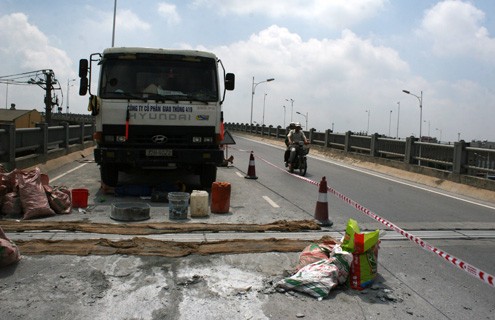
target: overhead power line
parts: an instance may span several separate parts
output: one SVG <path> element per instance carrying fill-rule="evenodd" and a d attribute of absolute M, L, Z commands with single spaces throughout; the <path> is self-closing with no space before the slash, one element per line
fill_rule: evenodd
<path fill-rule="evenodd" d="M 0 83 L 4 83 L 8 85 L 37 85 L 45 91 L 44 103 L 45 105 L 45 122 L 51 123 L 51 113 L 52 109 L 55 105 L 59 105 L 59 101 L 58 96 L 54 94 L 54 90 L 61 90 L 61 86 L 59 82 L 55 77 L 55 73 L 50 69 L 44 69 L 5 76 L 0 76 Z"/>

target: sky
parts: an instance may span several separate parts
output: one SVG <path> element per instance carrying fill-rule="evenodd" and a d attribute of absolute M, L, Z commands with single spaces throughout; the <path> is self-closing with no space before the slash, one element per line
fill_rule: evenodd
<path fill-rule="evenodd" d="M 261 125 L 286 126 L 293 121 L 320 131 L 376 133 L 401 138 L 421 135 L 435 137 L 444 142 L 482 140 L 495 141 L 495 1 L 373 0 L 197 0 L 187 1 L 117 0 L 114 37 L 113 28 L 115 0 L 0 0 L 0 77 L 43 69 L 53 69 L 62 90 L 56 92 L 65 113 L 68 99 L 70 113 L 87 114 L 88 96 L 78 96 L 78 61 L 113 45 L 117 47 L 141 46 L 146 47 L 192 49 L 211 51 L 221 59 L 227 71 L 236 74 L 236 89 L 227 93 L 223 107 L 225 122 L 245 123 L 254 122 Z M 15 103 L 17 109 L 34 109 L 44 111 L 44 91 L 36 85 L 0 85 L 0 107 L 10 108 L 11 103 Z"/>

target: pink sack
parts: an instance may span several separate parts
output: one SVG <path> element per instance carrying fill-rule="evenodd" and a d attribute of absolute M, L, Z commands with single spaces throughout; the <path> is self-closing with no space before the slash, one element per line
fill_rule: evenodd
<path fill-rule="evenodd" d="M 10 218 L 20 218 L 22 215 L 22 208 L 21 201 L 19 195 L 15 192 L 9 192 L 3 196 L 1 210 L 2 215 L 4 215 Z"/>
<path fill-rule="evenodd" d="M 3 267 L 19 261 L 21 257 L 19 250 L 16 244 L 9 239 L 7 237 L 0 226 L 0 267 Z"/>
<path fill-rule="evenodd" d="M 17 174 L 17 177 L 19 185 L 19 193 L 24 214 L 23 218 L 24 220 L 52 216 L 56 214 L 50 207 L 47 196 L 43 187 L 40 176 L 41 174 L 39 167 L 27 172 L 21 172 Z"/>
<path fill-rule="evenodd" d="M 72 201 L 71 192 L 68 188 L 64 187 L 51 187 L 47 185 L 43 185 L 49 202 L 50 207 L 58 214 L 70 214 L 72 210 Z"/>

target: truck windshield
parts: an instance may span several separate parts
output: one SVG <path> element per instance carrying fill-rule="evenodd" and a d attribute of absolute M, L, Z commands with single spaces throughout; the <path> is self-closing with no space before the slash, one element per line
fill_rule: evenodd
<path fill-rule="evenodd" d="M 183 100 L 209 102 L 216 102 L 219 98 L 216 73 L 216 65 L 214 59 L 152 59 L 148 56 L 145 58 L 129 59 L 107 58 L 102 61 L 99 93 L 102 99 L 134 99 L 172 100 L 176 101 Z"/>

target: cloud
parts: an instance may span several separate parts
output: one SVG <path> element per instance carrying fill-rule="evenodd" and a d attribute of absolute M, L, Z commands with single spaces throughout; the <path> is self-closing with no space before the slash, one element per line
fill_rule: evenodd
<path fill-rule="evenodd" d="M 29 22 L 29 17 L 22 13 L 15 13 L 8 15 L 0 16 L 0 59 L 2 62 L 2 76 L 11 75 L 46 69 L 52 69 L 61 86 L 65 85 L 63 79 L 67 78 L 72 67 L 72 62 L 65 51 L 55 47 L 50 42 L 49 38 L 34 25 Z M 15 103 L 19 109 L 30 109 L 35 108 L 40 111 L 44 111 L 44 93 L 38 86 L 32 85 L 9 85 L 6 95 L 6 104 Z M 60 97 L 62 92 L 56 90 L 54 94 Z"/>
<path fill-rule="evenodd" d="M 53 69 L 57 74 L 57 70 L 68 70 L 72 64 L 70 59 L 64 51 L 55 47 L 50 45 L 48 37 L 44 34 L 35 26 L 29 23 L 28 18 L 24 13 L 14 13 L 0 17 L 0 43 L 2 44 L 0 49 L 2 60 L 3 69 L 2 73 L 7 73 L 11 74 L 42 69 Z"/>
<path fill-rule="evenodd" d="M 271 1 L 261 0 L 252 0 L 250 1 L 238 0 L 225 1 L 221 0 L 195 0 L 193 6 L 198 7 L 205 6 L 211 8 L 218 8 L 219 12 L 224 15 L 230 14 L 243 15 L 263 15 L 272 18 L 276 18 L 301 19 L 309 22 L 336 28 L 348 27 L 373 16 L 386 5 L 387 0 L 353 0 L 339 1 L 317 0 L 275 0 Z"/>
<path fill-rule="evenodd" d="M 332 122 L 339 123 L 340 128 L 357 131 L 367 128 L 356 122 L 356 113 L 362 114 L 370 105 L 380 109 L 385 101 L 390 100 L 390 88 L 396 88 L 395 93 L 400 94 L 405 76 L 409 74 L 409 67 L 394 49 L 374 44 L 370 40 L 361 38 L 350 30 L 344 30 L 337 39 L 310 39 L 305 41 L 297 34 L 277 25 L 273 25 L 251 36 L 248 40 L 236 42 L 231 45 L 207 49 L 216 52 L 223 61 L 228 71 L 236 73 L 237 87 L 226 99 L 226 121 L 246 123 L 250 120 L 251 83 L 254 75 L 256 82 L 273 77 L 275 81 L 257 86 L 254 98 L 254 120 L 261 124 L 263 97 L 263 93 L 268 93 L 266 104 L 270 106 L 266 111 L 265 124 L 283 125 L 282 120 L 283 105 L 290 106 L 286 99 L 295 99 L 293 112 L 309 113 L 310 126 L 321 129 L 329 128 Z M 290 118 L 288 107 L 287 122 Z M 228 106 L 236 106 L 235 111 Z"/>
<path fill-rule="evenodd" d="M 165 18 L 168 24 L 171 25 L 175 25 L 180 23 L 181 19 L 180 15 L 178 14 L 177 9 L 175 5 L 163 2 L 158 5 L 158 13 Z"/>
<path fill-rule="evenodd" d="M 141 19 L 135 14 L 130 10 L 119 10 L 117 15 L 116 22 L 118 30 L 129 31 L 145 31 L 150 30 L 151 26 L 148 22 L 146 22 Z"/>
<path fill-rule="evenodd" d="M 433 43 L 433 53 L 439 56 L 451 56 L 456 55 L 475 56 L 480 59 L 487 61 L 492 61 L 495 54 L 495 39 L 490 36 L 487 29 L 481 25 L 485 18 L 484 12 L 476 8 L 473 4 L 460 1 L 447 0 L 439 3 L 427 11 L 422 22 L 421 27 L 418 31 L 419 35 L 429 40 Z"/>

